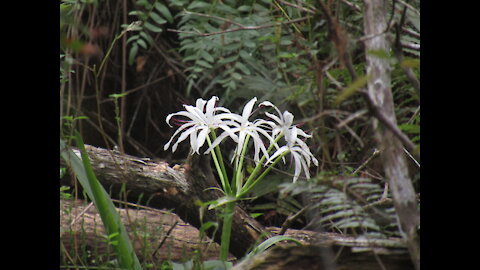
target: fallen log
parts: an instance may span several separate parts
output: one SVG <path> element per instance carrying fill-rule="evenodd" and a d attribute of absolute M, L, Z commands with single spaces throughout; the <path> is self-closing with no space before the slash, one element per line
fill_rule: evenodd
<path fill-rule="evenodd" d="M 381 269 L 400 270 L 413 268 L 404 244 L 398 239 L 372 239 L 358 238 L 330 233 L 319 233 L 312 231 L 288 229 L 285 234 L 300 241 L 305 246 L 292 246 L 282 242 L 279 246 L 258 255 L 242 261 L 235 266 L 234 270 L 275 269 L 320 269 L 324 270 L 333 269 L 342 270 Z M 164 260 L 182 262 L 193 259 L 208 260 L 217 260 L 219 255 L 219 245 L 207 237 L 201 239 L 198 229 L 186 223 L 173 213 L 126 202 L 122 202 L 123 207 L 117 209 L 133 243 L 137 255 L 142 262 L 152 265 L 152 269 L 159 269 Z M 100 216 L 97 212 L 94 205 L 78 200 L 60 200 L 60 216 L 61 240 L 63 247 L 62 266 L 78 264 L 73 258 L 81 258 L 89 266 L 101 264 L 116 257 L 108 243 Z M 265 229 L 274 234 L 278 233 L 282 228 L 268 227 Z M 322 255 L 335 250 L 335 256 L 329 259 Z M 324 261 L 333 261 L 336 268 L 328 268 Z M 231 256 L 230 260 L 237 259 Z"/>
<path fill-rule="evenodd" d="M 219 187 L 212 172 L 209 160 L 204 156 L 193 155 L 188 164 L 170 167 L 168 163 L 161 161 L 156 162 L 127 155 L 122 155 L 113 151 L 86 145 L 86 149 L 92 164 L 93 169 L 97 177 L 106 190 L 110 193 L 112 198 L 121 199 L 146 205 L 153 208 L 162 209 L 170 209 L 186 222 L 197 228 L 207 221 L 217 222 L 217 213 L 213 211 L 201 211 L 198 202 L 205 202 L 214 200 L 222 197 L 220 191 L 210 188 Z M 268 231 L 259 223 L 239 207 L 236 207 L 232 227 L 232 236 L 230 248 L 230 253 L 239 258 L 243 257 L 247 252 L 259 239 L 259 235 L 269 235 Z M 220 244 L 220 233 L 213 234 L 214 228 L 207 230 L 207 234 Z M 65 176 L 62 185 L 73 185 Z M 69 167 L 66 161 L 61 158 L 61 166 Z M 77 149 L 72 150 L 78 153 Z M 144 201 L 139 202 L 140 198 Z"/>
<path fill-rule="evenodd" d="M 186 223 L 172 212 L 122 202 L 128 207 L 117 208 L 120 217 L 128 232 L 137 255 L 142 262 L 148 262 L 158 266 L 163 260 L 181 261 L 192 258 L 200 253 L 205 260 L 218 259 L 219 253 L 219 245 L 207 237 L 201 239 L 198 229 Z M 61 239 L 64 249 L 69 255 L 65 255 L 60 265 L 73 264 L 68 258 L 78 257 L 87 259 L 88 263 L 97 264 L 104 263 L 101 258 L 112 258 L 116 256 L 108 243 L 106 234 L 99 214 L 93 204 L 80 200 L 60 200 L 60 223 Z"/>
<path fill-rule="evenodd" d="M 210 187 L 219 187 L 213 175 L 209 161 L 195 155 L 187 164 L 171 166 L 164 161 L 154 161 L 117 153 L 113 151 L 86 145 L 86 150 L 90 158 L 94 172 L 101 183 L 114 199 L 119 199 L 158 209 L 168 209 L 177 215 L 161 213 L 156 210 L 119 209 L 128 231 L 133 232 L 137 230 L 130 224 L 137 224 L 143 220 L 154 220 L 145 234 L 153 237 L 141 238 L 133 234 L 134 244 L 140 258 L 167 259 L 178 260 L 188 258 L 199 250 L 204 250 L 203 259 L 216 259 L 219 251 L 217 244 L 209 242 L 208 238 L 200 240 L 198 229 L 202 223 L 209 221 L 217 222 L 217 213 L 200 208 L 196 201 L 206 202 L 220 198 L 223 194 Z M 387 254 L 405 251 L 405 243 L 400 239 L 370 239 L 330 233 L 321 233 L 310 231 L 288 229 L 284 234 L 299 239 L 302 243 L 333 247 L 342 254 L 356 253 L 362 251 L 370 256 L 368 260 L 378 261 L 378 254 Z M 282 228 L 265 228 L 238 206 L 234 216 L 230 253 L 237 258 L 243 258 L 247 252 L 265 236 L 276 235 Z M 85 238 L 98 250 L 102 232 L 97 226 L 101 226 L 100 218 L 95 216 L 96 225 L 81 229 L 71 226 L 88 223 L 83 216 L 81 222 L 70 219 L 61 222 L 63 230 L 62 240 L 66 250 L 78 247 L 71 244 L 79 232 L 92 232 Z M 172 222 L 178 222 L 176 227 L 171 231 L 170 244 L 162 244 L 156 258 L 152 253 L 145 254 L 146 247 L 151 247 L 162 242 L 168 231 L 173 227 Z M 212 228 L 207 231 L 207 235 L 220 244 L 221 226 L 217 232 Z M 64 177 L 60 184 L 74 186 L 68 177 Z M 403 265 L 403 257 L 392 260 Z M 61 159 L 61 166 L 68 167 L 68 163 Z M 162 223 L 158 218 L 167 220 L 171 223 Z M 127 212 L 135 213 L 135 219 Z M 77 209 L 76 214 L 85 210 Z M 156 234 L 151 228 L 157 228 Z M 104 249 L 109 249 L 106 243 Z M 354 268 L 338 268 L 342 269 L 356 269 Z"/>

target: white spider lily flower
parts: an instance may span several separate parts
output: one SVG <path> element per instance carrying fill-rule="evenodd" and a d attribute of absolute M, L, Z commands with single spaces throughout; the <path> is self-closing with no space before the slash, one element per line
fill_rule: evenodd
<path fill-rule="evenodd" d="M 293 122 L 294 116 L 290 112 L 286 111 L 282 114 L 278 108 L 269 101 L 265 101 L 261 103 L 260 102 L 259 106 L 269 106 L 274 108 L 278 112 L 279 117 L 271 113 L 265 112 L 265 114 L 279 124 L 272 126 L 273 130 L 272 131 L 272 137 L 275 138 L 278 134 L 283 133 L 288 141 L 287 137 L 288 137 L 289 130 L 293 127 Z M 310 138 L 312 136 L 307 134 L 301 129 L 297 128 L 297 134 L 306 138 Z M 296 142 L 303 143 L 303 141 L 298 137 Z"/>
<path fill-rule="evenodd" d="M 203 146 L 211 129 L 221 128 L 226 131 L 230 129 L 227 125 L 223 123 L 223 119 L 229 118 L 230 112 L 228 109 L 221 107 L 215 107 L 216 100 L 217 102 L 219 97 L 213 96 L 208 102 L 200 98 L 196 100 L 196 106 L 184 105 L 185 111 L 169 114 L 166 119 L 167 124 L 171 127 L 170 120 L 173 116 L 183 116 L 191 119 L 177 129 L 168 142 L 164 145 L 164 150 L 167 150 L 172 142 L 176 135 L 183 131 L 183 132 L 172 147 L 172 152 L 175 152 L 179 143 L 189 137 L 193 153 L 198 153 L 199 149 Z M 215 114 L 218 112 L 222 112 L 224 113 Z"/>
<path fill-rule="evenodd" d="M 318 160 L 313 156 L 308 147 L 305 143 L 297 138 L 298 133 L 299 129 L 297 127 L 293 126 L 287 133 L 285 137 L 287 141 L 287 145 L 281 147 L 267 160 L 266 164 L 274 162 L 273 160 L 287 151 L 291 154 L 294 161 L 294 166 L 295 166 L 293 182 L 296 182 L 300 175 L 302 168 L 305 173 L 306 178 L 309 179 L 310 177 L 309 169 L 311 160 L 318 167 Z"/>
<path fill-rule="evenodd" d="M 264 124 L 269 121 L 261 120 L 256 120 L 252 123 L 248 119 L 252 113 L 253 107 L 258 98 L 254 97 L 245 106 L 241 116 L 236 114 L 229 114 L 229 117 L 232 121 L 225 122 L 232 126 L 233 126 L 230 130 L 224 129 L 224 132 L 214 141 L 209 149 L 204 153 L 208 153 L 225 138 L 228 136 L 232 138 L 237 144 L 232 162 L 236 156 L 240 156 L 242 151 L 245 140 L 248 134 L 253 141 L 254 145 L 254 161 L 258 164 L 260 150 L 268 158 L 269 156 L 264 144 L 260 136 L 260 133 L 271 142 L 273 142 L 272 138 L 265 128 Z"/>
<path fill-rule="evenodd" d="M 266 164 L 271 163 L 278 157 L 287 151 L 289 151 L 293 158 L 295 167 L 293 182 L 296 182 L 303 168 L 307 179 L 310 178 L 309 168 L 311 160 L 318 167 L 318 160 L 313 156 L 305 142 L 302 139 L 298 138 L 299 135 L 305 138 L 309 138 L 312 136 L 307 134 L 302 130 L 293 125 L 293 121 L 294 115 L 287 111 L 282 114 L 276 106 L 266 100 L 259 105 L 272 106 L 277 112 L 279 116 L 266 112 L 265 114 L 279 124 L 273 126 L 272 137 L 276 137 L 279 134 L 283 134 L 287 145 L 281 147 L 267 160 Z"/>

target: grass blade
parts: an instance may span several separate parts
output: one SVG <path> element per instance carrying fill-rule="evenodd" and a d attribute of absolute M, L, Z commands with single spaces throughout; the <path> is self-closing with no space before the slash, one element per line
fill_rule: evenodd
<path fill-rule="evenodd" d="M 89 197 L 94 203 L 100 215 L 106 231 L 111 238 L 110 241 L 116 243 L 113 248 L 118 256 L 118 262 L 120 267 L 126 269 L 141 270 L 142 268 L 131 243 L 125 228 L 122 223 L 118 214 L 108 194 L 99 182 L 94 173 L 83 143 L 83 141 L 77 131 L 75 138 L 78 147 L 81 153 L 82 159 L 80 160 L 76 154 L 72 150 L 67 148 L 64 142 L 60 139 L 60 150 L 62 157 L 70 166 L 73 170 L 79 181 Z"/>

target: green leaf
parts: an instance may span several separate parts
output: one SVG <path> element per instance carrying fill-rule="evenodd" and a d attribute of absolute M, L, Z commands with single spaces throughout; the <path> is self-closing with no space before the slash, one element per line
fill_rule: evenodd
<path fill-rule="evenodd" d="M 138 51 L 138 47 L 137 43 L 134 43 L 132 46 L 132 47 L 129 52 L 128 62 L 130 66 L 131 65 L 135 62 L 135 58 L 137 54 Z"/>
<path fill-rule="evenodd" d="M 240 70 L 246 75 L 251 75 L 251 71 L 243 64 L 240 62 L 236 62 L 235 65 L 236 68 Z"/>
<path fill-rule="evenodd" d="M 420 127 L 419 125 L 407 124 L 403 124 L 398 126 L 400 129 L 406 133 L 413 134 L 419 134 L 420 132 Z"/>
<path fill-rule="evenodd" d="M 253 8 L 251 6 L 243 5 L 239 7 L 238 6 L 237 10 L 243 12 L 251 12 L 249 11 Z"/>
<path fill-rule="evenodd" d="M 211 210 L 223 205 L 224 205 L 230 202 L 234 202 L 237 201 L 237 198 L 230 196 L 225 196 L 220 198 L 215 201 L 214 201 L 209 205 L 208 210 Z"/>
<path fill-rule="evenodd" d="M 136 40 L 140 38 L 140 36 L 138 35 L 135 35 L 131 36 L 131 37 L 127 39 L 127 44 L 129 44 L 131 42 Z"/>
<path fill-rule="evenodd" d="M 409 58 L 405 58 L 400 64 L 401 67 L 415 68 L 419 68 L 420 66 L 420 60 L 418 59 Z"/>
<path fill-rule="evenodd" d="M 72 149 L 67 148 L 63 140 L 60 140 L 60 152 L 62 157 L 72 169 L 80 183 L 90 199 L 94 202 L 95 206 L 99 213 L 105 228 L 106 233 L 110 236 L 110 239 L 116 235 L 115 244 L 113 247 L 118 257 L 118 261 L 121 267 L 127 269 L 141 270 L 142 268 L 133 248 L 126 230 L 115 207 L 112 202 L 108 194 L 99 182 L 94 173 L 82 139 L 77 131 L 74 137 L 80 152 L 81 159 L 74 153 Z"/>
<path fill-rule="evenodd" d="M 203 50 L 200 53 L 201 57 L 207 61 L 211 63 L 215 62 L 214 61 L 214 57 L 213 59 L 212 55 L 207 52 Z"/>
<path fill-rule="evenodd" d="M 236 54 L 235 55 L 222 59 L 217 62 L 220 64 L 225 64 L 230 63 L 237 60 L 239 56 L 240 55 Z"/>
<path fill-rule="evenodd" d="M 167 21 L 161 17 L 156 13 L 155 12 L 151 12 L 150 14 L 150 18 L 156 23 L 160 25 L 162 25 L 166 23 Z"/>
<path fill-rule="evenodd" d="M 365 86 L 368 82 L 370 76 L 361 76 L 347 87 L 339 94 L 337 96 L 334 102 L 334 105 L 338 106 L 343 101 L 351 96 L 356 93 L 357 90 Z"/>
<path fill-rule="evenodd" d="M 150 44 L 153 44 L 154 42 L 153 38 L 147 33 L 142 31 L 142 32 L 139 33 L 140 37 L 141 37 L 145 40 Z"/>
<path fill-rule="evenodd" d="M 203 262 L 203 266 L 205 270 L 227 270 L 233 267 L 233 263 L 220 260 L 209 260 Z"/>
<path fill-rule="evenodd" d="M 136 43 L 142 47 L 144 49 L 148 49 L 148 47 L 146 43 L 143 39 L 138 39 Z"/>
<path fill-rule="evenodd" d="M 209 69 L 213 68 L 214 67 L 207 62 L 202 60 L 197 60 L 196 63 L 198 65 L 206 68 Z"/>
<path fill-rule="evenodd" d="M 163 29 L 152 24 L 148 22 L 147 21 L 144 25 L 147 29 L 153 32 L 159 33 L 163 31 Z"/>
<path fill-rule="evenodd" d="M 201 227 L 200 226 L 199 231 L 205 231 L 212 227 L 218 227 L 218 223 L 216 222 L 212 222 L 211 221 L 203 223 Z"/>
<path fill-rule="evenodd" d="M 242 43 L 240 42 L 233 42 L 224 46 L 223 47 L 224 50 L 227 51 L 233 51 L 238 49 L 242 47 Z"/>
<path fill-rule="evenodd" d="M 135 10 L 130 12 L 129 11 L 128 15 L 133 16 L 137 16 L 139 19 L 144 21 L 147 20 L 148 17 L 147 16 L 143 11 Z"/>
<path fill-rule="evenodd" d="M 121 93 L 119 94 L 110 94 L 109 97 L 112 98 L 117 99 L 125 96 L 129 93 Z"/>
<path fill-rule="evenodd" d="M 60 179 L 64 177 L 62 176 L 64 176 L 66 172 L 66 168 L 60 168 Z"/>
<path fill-rule="evenodd" d="M 168 20 L 169 23 L 173 23 L 173 17 L 169 10 L 166 6 L 159 2 L 155 2 L 154 6 L 157 11 L 161 13 L 164 18 Z"/>
<path fill-rule="evenodd" d="M 279 53 L 281 54 L 277 55 L 277 58 L 281 59 L 284 58 L 294 58 L 298 57 L 298 54 L 294 53 L 290 53 L 285 52 L 283 53 Z"/>
<path fill-rule="evenodd" d="M 300 246 L 301 242 L 291 237 L 282 235 L 276 235 L 278 236 L 274 236 L 267 239 L 256 247 L 249 253 L 247 254 L 246 259 L 253 257 L 255 255 L 260 253 L 264 251 L 273 245 L 281 241 L 292 241 L 298 245 Z"/>
<path fill-rule="evenodd" d="M 257 44 L 254 42 L 250 40 L 245 40 L 247 41 L 244 41 L 243 45 L 246 47 L 251 48 L 256 48 Z"/>
<path fill-rule="evenodd" d="M 234 72 L 230 75 L 235 79 L 238 80 L 242 80 L 243 77 L 238 73 Z"/>
<path fill-rule="evenodd" d="M 212 5 L 207 3 L 206 3 L 202 1 L 194 1 L 186 8 L 189 9 L 206 9 L 210 7 Z"/>
<path fill-rule="evenodd" d="M 263 215 L 263 213 L 252 213 L 249 215 L 253 218 L 256 218 Z"/>

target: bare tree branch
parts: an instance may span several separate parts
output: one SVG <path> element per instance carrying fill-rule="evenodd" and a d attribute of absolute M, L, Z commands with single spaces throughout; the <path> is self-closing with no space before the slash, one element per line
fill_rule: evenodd
<path fill-rule="evenodd" d="M 290 24 L 299 22 L 304 21 L 310 19 L 310 17 L 302 17 L 300 18 L 299 18 L 283 22 L 267 24 L 266 25 L 254 26 L 243 26 L 236 28 L 229 29 L 221 31 L 213 32 L 209 33 L 205 33 L 190 31 L 185 31 L 173 29 L 167 29 L 167 31 L 172 32 L 186 34 L 191 34 L 204 37 L 209 36 L 218 35 L 232 32 L 250 30 L 258 30 L 260 29 L 273 27 L 277 26 Z M 205 17 L 211 17 L 211 15 L 209 15 L 201 14 Z M 230 21 L 226 19 L 222 20 L 228 21 Z M 236 23 L 234 24 L 238 25 L 240 24 Z"/>

